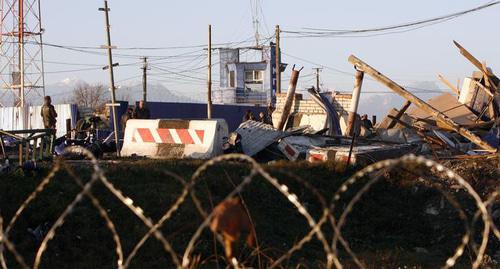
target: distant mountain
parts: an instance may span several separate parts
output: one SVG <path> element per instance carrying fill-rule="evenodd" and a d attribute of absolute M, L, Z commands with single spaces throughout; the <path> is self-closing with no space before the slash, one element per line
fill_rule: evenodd
<path fill-rule="evenodd" d="M 76 86 L 80 84 L 85 83 L 85 81 L 79 79 L 73 78 L 67 78 L 59 82 L 52 84 L 46 85 L 45 90 L 46 95 L 51 96 L 52 101 L 57 104 L 60 103 L 66 103 L 71 100 L 72 94 Z"/>
<path fill-rule="evenodd" d="M 380 120 L 387 115 L 388 111 L 393 108 L 399 109 L 404 103 L 405 99 L 401 97 L 397 94 L 392 92 L 381 94 L 364 94 L 363 96 L 363 91 L 361 91 L 361 95 L 360 104 L 358 109 L 360 114 L 376 115 Z M 416 96 L 425 101 L 435 96 L 440 94 L 440 92 L 444 92 L 447 90 L 440 89 L 436 82 L 432 81 L 419 81 L 403 86 L 408 90 L 416 95 Z"/>
<path fill-rule="evenodd" d="M 195 103 L 200 103 L 196 99 L 183 95 L 176 94 L 171 91 L 163 85 L 158 83 L 149 83 L 147 91 L 147 97 L 148 101 L 159 102 L 172 102 Z M 136 83 L 123 86 L 116 91 L 117 99 L 125 101 L 129 101 L 131 103 L 141 100 L 143 96 L 143 88 L 142 83 Z"/>
<path fill-rule="evenodd" d="M 358 108 L 359 114 L 376 115 L 380 119 L 386 115 L 388 111 L 392 108 L 400 108 L 404 102 L 403 98 L 396 94 L 386 93 L 388 94 L 373 94 L 361 96 L 360 103 Z"/>
<path fill-rule="evenodd" d="M 52 96 L 53 103 L 67 103 L 71 101 L 73 91 L 78 84 L 87 83 L 82 80 L 69 78 L 57 83 L 46 85 L 46 95 Z M 176 94 L 171 91 L 161 84 L 155 83 L 148 84 L 148 100 L 158 102 L 183 102 L 198 103 L 199 101 L 190 97 Z M 116 98 L 120 101 L 129 101 L 129 103 L 134 103 L 142 99 L 142 84 L 139 82 L 133 82 L 121 86 L 116 92 Z M 39 104 L 35 100 L 31 100 L 31 104 Z"/>

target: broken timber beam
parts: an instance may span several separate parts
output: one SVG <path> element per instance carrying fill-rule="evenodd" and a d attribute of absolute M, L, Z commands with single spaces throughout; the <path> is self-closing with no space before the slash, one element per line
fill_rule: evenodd
<path fill-rule="evenodd" d="M 460 90 L 452 84 L 445 78 L 440 74 L 439 73 L 438 78 L 439 80 L 446 85 L 454 92 L 459 96 L 460 96 Z"/>
<path fill-rule="evenodd" d="M 438 121 L 463 136 L 481 148 L 489 152 L 496 152 L 496 149 L 468 130 L 459 125 L 444 114 L 428 104 L 402 87 L 367 64 L 353 55 L 351 55 L 348 60 L 352 64 L 356 66 L 358 70 L 362 71 L 374 78 L 376 80 L 383 84 L 393 91 L 414 104 L 421 109 L 433 116 Z"/>
<path fill-rule="evenodd" d="M 414 130 L 417 134 L 418 135 L 428 142 L 436 144 L 440 146 L 445 147 L 446 145 L 444 142 L 434 137 L 426 135 L 423 130 L 420 130 L 420 129 L 405 122 L 399 119 L 394 116 L 390 115 L 388 115 L 388 117 L 400 124 L 404 126 L 406 128 Z"/>
<path fill-rule="evenodd" d="M 387 129 L 390 129 L 395 127 L 399 120 L 410 106 L 411 104 L 411 102 L 407 100 L 403 105 L 396 115 L 395 114 L 394 118 L 390 117 L 392 120 L 388 126 L 387 125 Z"/>
<path fill-rule="evenodd" d="M 454 43 L 460 51 L 461 54 L 467 59 L 486 76 L 491 79 L 493 83 L 495 86 L 499 85 L 500 81 L 500 80 L 497 76 L 487 70 L 483 64 L 468 51 L 463 47 L 456 41 L 453 41 Z"/>

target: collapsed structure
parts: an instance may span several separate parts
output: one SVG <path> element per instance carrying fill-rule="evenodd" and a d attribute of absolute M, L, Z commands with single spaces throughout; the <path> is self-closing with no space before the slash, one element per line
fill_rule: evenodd
<path fill-rule="evenodd" d="M 395 157 L 409 153 L 428 154 L 437 158 L 458 155 L 471 155 L 496 153 L 499 145 L 500 132 L 498 118 L 500 112 L 499 79 L 494 73 L 459 44 L 455 42 L 460 51 L 478 70 L 473 72 L 471 77 L 465 78 L 460 91 L 440 75 L 439 78 L 456 94 L 444 93 L 427 101 L 422 100 L 354 55 L 350 56 L 348 60 L 357 70 L 353 93 L 348 95 L 327 92 L 319 94 L 313 89 L 309 89 L 312 99 L 306 101 L 302 95 L 294 94 L 293 75 L 289 90 L 286 95 L 277 95 L 276 110 L 273 115 L 274 129 L 265 128 L 260 124 L 245 123 L 235 132 L 250 137 L 256 136 L 269 141 L 256 144 L 245 141 L 245 137 L 241 140 L 243 151 L 251 156 L 260 150 L 273 151 L 273 144 L 282 155 L 291 160 L 305 159 L 312 162 L 333 160 L 351 163 L 363 163 Z M 400 109 L 392 108 L 381 122 L 373 126 L 365 123 L 367 119 L 360 120 L 357 110 L 364 75 L 368 75 L 402 97 L 406 100 Z M 274 136 L 263 135 L 270 132 L 280 133 Z"/>

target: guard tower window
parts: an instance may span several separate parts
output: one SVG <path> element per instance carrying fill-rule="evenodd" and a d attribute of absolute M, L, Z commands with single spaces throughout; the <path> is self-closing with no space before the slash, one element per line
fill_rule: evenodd
<path fill-rule="evenodd" d="M 257 70 L 251 70 L 245 72 L 245 82 L 247 83 L 262 84 L 263 82 L 263 71 Z"/>

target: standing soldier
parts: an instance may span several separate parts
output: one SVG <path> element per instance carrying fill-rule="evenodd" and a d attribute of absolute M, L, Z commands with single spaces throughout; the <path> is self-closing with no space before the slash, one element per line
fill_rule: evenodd
<path fill-rule="evenodd" d="M 145 102 L 142 100 L 141 100 L 138 107 L 136 107 L 133 113 L 133 118 L 136 119 L 150 119 L 150 113 L 149 109 L 145 106 Z"/>
<path fill-rule="evenodd" d="M 130 107 L 128 107 L 126 113 L 123 114 L 121 118 L 122 131 L 124 132 L 126 127 L 126 124 L 128 120 L 133 118 L 133 109 Z"/>
<path fill-rule="evenodd" d="M 54 107 L 51 103 L 51 97 L 49 96 L 45 96 L 44 99 L 44 104 L 41 109 L 41 116 L 43 120 L 44 128 L 47 129 L 55 129 L 57 120 L 56 119 L 58 115 L 57 114 Z"/>
<path fill-rule="evenodd" d="M 272 104 L 273 103 L 269 103 L 269 104 L 267 108 L 266 120 L 268 124 L 273 125 L 272 116 L 273 113 L 275 109 Z"/>

